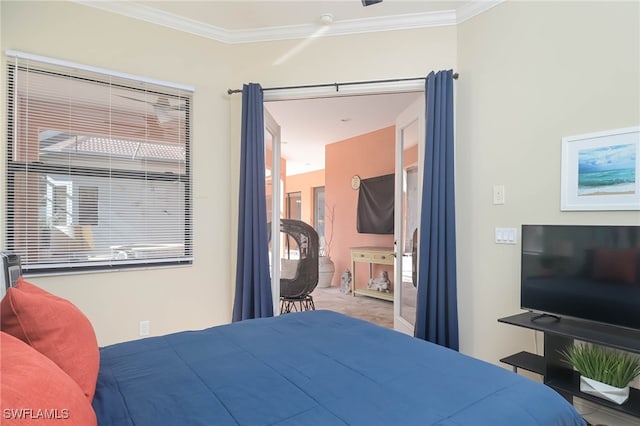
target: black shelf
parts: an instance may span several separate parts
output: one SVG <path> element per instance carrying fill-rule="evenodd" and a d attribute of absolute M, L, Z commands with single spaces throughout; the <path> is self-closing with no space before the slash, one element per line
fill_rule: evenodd
<path fill-rule="evenodd" d="M 543 356 L 538 355 L 524 351 L 523 351 L 516 354 L 501 359 L 499 361 L 512 366 L 515 368 L 521 368 L 541 375 L 545 375 L 546 366 L 546 362 Z"/>
<path fill-rule="evenodd" d="M 579 380 L 579 373 L 575 372 L 569 377 L 560 377 L 549 380 L 545 384 L 561 393 L 568 393 L 576 397 L 593 402 L 598 404 L 636 417 L 640 417 L 640 390 L 633 388 L 630 389 L 629 399 L 624 403 L 620 405 L 609 401 L 580 391 Z"/>
<path fill-rule="evenodd" d="M 562 318 L 559 320 L 549 317 L 545 317 L 533 320 L 538 314 L 529 312 L 519 314 L 499 319 L 499 322 L 523 327 L 557 335 L 564 336 L 609 347 L 640 354 L 640 331 L 607 325 L 588 321 L 584 321 L 567 318 Z"/>
<path fill-rule="evenodd" d="M 556 318 L 549 316 L 541 316 L 531 312 L 527 312 L 498 319 L 498 322 L 544 332 L 544 356 L 537 355 L 523 351 L 499 360 L 514 367 L 515 372 L 519 367 L 542 375 L 544 383 L 555 390 L 570 402 L 576 397 L 640 418 L 640 390 L 631 388 L 629 399 L 623 404 L 617 404 L 595 396 L 581 392 L 579 374 L 564 361 L 561 353 L 577 340 L 634 353 L 640 354 L 640 331 L 592 322 L 566 318 Z"/>

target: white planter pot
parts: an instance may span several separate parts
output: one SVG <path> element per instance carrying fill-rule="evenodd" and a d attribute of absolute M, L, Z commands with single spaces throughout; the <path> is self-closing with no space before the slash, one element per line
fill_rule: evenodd
<path fill-rule="evenodd" d="M 619 388 L 606 384 L 597 381 L 580 375 L 580 391 L 592 395 L 605 399 L 620 405 L 627 401 L 629 394 L 629 386 L 623 388 Z"/>
<path fill-rule="evenodd" d="M 335 273 L 335 266 L 333 262 L 330 257 L 326 256 L 320 256 L 319 259 L 319 272 L 318 287 L 322 288 L 326 288 L 331 286 L 334 273 Z"/>

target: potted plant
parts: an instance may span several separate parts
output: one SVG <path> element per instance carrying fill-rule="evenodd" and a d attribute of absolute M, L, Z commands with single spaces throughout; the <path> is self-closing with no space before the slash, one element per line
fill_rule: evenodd
<path fill-rule="evenodd" d="M 331 286 L 334 273 L 335 273 L 335 265 L 331 259 L 330 254 L 332 240 L 335 215 L 335 206 L 329 206 L 327 205 L 325 209 L 325 232 L 326 236 L 322 247 L 320 251 L 319 262 L 319 274 L 318 287 L 322 288 L 326 288 Z M 330 223 L 330 227 L 326 226 Z"/>
<path fill-rule="evenodd" d="M 585 393 L 597 396 L 619 404 L 625 403 L 629 396 L 629 383 L 640 374 L 640 358 L 631 354 L 604 348 L 596 345 L 580 344 L 574 344 L 561 353 L 565 361 L 580 373 L 580 390 Z"/>

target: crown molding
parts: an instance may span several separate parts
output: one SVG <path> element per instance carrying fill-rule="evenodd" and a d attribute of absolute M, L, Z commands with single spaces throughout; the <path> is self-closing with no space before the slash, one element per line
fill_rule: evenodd
<path fill-rule="evenodd" d="M 188 18 L 160 10 L 146 5 L 133 3 L 124 1 L 106 1 L 84 0 L 70 0 L 71 2 L 135 19 L 170 28 L 226 43 L 233 43 L 232 32 L 221 28 L 210 25 Z"/>
<path fill-rule="evenodd" d="M 473 17 L 495 6 L 505 0 L 487 0 L 475 1 L 455 10 L 362 19 L 336 21 L 327 27 L 316 24 L 270 27 L 248 30 L 228 30 L 157 9 L 143 4 L 119 1 L 69 0 L 75 3 L 132 18 L 225 43 L 232 44 L 294 39 L 304 39 L 320 35 L 331 36 L 357 34 L 386 31 L 414 29 L 455 25 Z"/>
<path fill-rule="evenodd" d="M 325 26 L 314 24 L 279 27 L 274 27 L 230 32 L 229 43 L 243 43 L 295 39 L 305 39 L 319 35 L 328 36 L 349 35 L 375 32 L 414 29 L 439 26 L 456 25 L 456 19 L 455 10 L 441 12 L 399 15 L 390 17 L 334 21 L 331 25 Z"/>

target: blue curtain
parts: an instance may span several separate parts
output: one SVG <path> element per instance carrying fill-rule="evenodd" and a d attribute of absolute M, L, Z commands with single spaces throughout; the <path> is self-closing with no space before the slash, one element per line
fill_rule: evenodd
<path fill-rule="evenodd" d="M 265 184 L 265 159 L 263 97 L 261 85 L 252 83 L 243 85 L 242 98 L 241 161 L 240 170 L 238 243 L 236 277 L 236 287 L 233 311 L 233 322 L 246 319 L 273 316 L 273 306 L 268 255 L 268 241 Z"/>
<path fill-rule="evenodd" d="M 415 336 L 452 349 L 459 349 L 456 278 L 456 263 L 454 181 L 453 70 L 428 74 L 425 85 L 426 107 L 426 143 L 419 243 L 418 296 L 415 329 Z"/>

